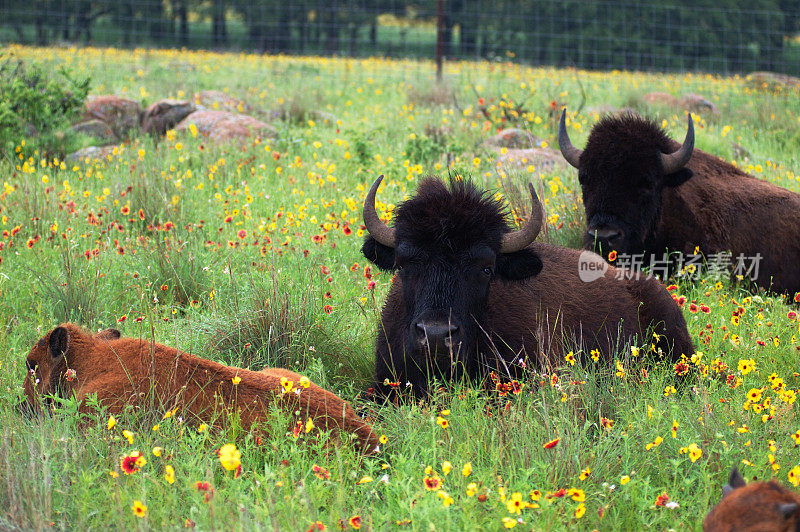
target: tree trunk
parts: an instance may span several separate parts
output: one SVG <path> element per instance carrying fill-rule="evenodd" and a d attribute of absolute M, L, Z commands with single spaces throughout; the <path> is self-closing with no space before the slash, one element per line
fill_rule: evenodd
<path fill-rule="evenodd" d="M 449 6 L 450 2 L 446 2 L 447 7 L 445 9 L 443 20 L 443 29 L 442 36 L 443 40 L 442 47 L 442 53 L 445 58 L 448 58 L 452 57 L 452 41 L 454 22 L 450 7 Z"/>
<path fill-rule="evenodd" d="M 227 44 L 227 34 L 225 10 L 225 4 L 224 0 L 214 0 L 212 18 L 212 41 L 215 46 L 223 46 Z"/>
<path fill-rule="evenodd" d="M 334 0 L 326 10 L 327 18 L 326 22 L 328 39 L 326 48 L 329 53 L 334 54 L 339 51 L 339 33 L 340 29 L 338 23 L 338 2 Z"/>
<path fill-rule="evenodd" d="M 189 42 L 188 15 L 187 2 L 189 0 L 180 0 L 178 6 L 179 30 L 179 38 L 181 45 L 188 46 Z"/>
<path fill-rule="evenodd" d="M 357 24 L 351 24 L 350 26 L 349 49 L 349 55 L 355 56 L 356 52 L 357 46 L 358 31 L 360 26 Z"/>

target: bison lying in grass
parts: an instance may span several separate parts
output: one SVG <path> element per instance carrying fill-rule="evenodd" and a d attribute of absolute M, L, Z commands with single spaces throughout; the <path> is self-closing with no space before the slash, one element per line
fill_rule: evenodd
<path fill-rule="evenodd" d="M 70 322 L 52 330 L 32 347 L 26 361 L 28 371 L 24 383 L 27 410 L 33 412 L 41 410 L 43 401 L 49 402 L 53 396 L 64 398 L 74 397 L 81 402 L 80 410 L 88 412 L 91 408 L 84 399 L 92 393 L 113 414 L 119 414 L 126 405 L 144 406 L 154 404 L 166 410 L 178 408 L 188 422 L 208 421 L 221 414 L 236 411 L 243 427 L 248 428 L 257 422 L 269 433 L 274 402 L 282 411 L 296 413 L 305 421 L 308 417 L 320 429 L 337 429 L 357 436 L 359 449 L 366 452 L 375 451 L 379 440 L 369 424 L 359 418 L 348 403 L 297 374 L 282 368 L 268 368 L 259 372 L 228 366 L 198 357 L 158 343 L 152 343 L 139 338 L 121 338 L 119 331 L 108 329 L 93 336 Z"/>
<path fill-rule="evenodd" d="M 706 516 L 703 523 L 704 532 L 759 531 L 800 531 L 800 495 L 780 485 L 774 481 L 746 483 L 735 467 L 731 473 L 727 486 L 723 486 L 723 498 Z"/>
<path fill-rule="evenodd" d="M 680 252 L 685 256 L 694 255 L 696 247 L 712 261 L 731 266 L 734 272 L 750 279 L 759 286 L 791 295 L 800 289 L 800 195 L 753 176 L 710 154 L 694 149 L 694 132 L 692 118 L 689 114 L 686 138 L 681 145 L 667 137 L 666 133 L 652 121 L 633 114 L 606 117 L 593 127 L 583 151 L 571 144 L 565 124 L 566 114 L 564 110 L 560 121 L 559 144 L 564 158 L 577 169 L 588 225 L 584 240 L 586 248 L 600 250 L 606 258 L 612 250 L 630 256 L 642 255 L 641 264 L 655 263 L 667 252 Z M 719 254 L 731 252 L 730 261 Z"/>
<path fill-rule="evenodd" d="M 365 257 L 382 270 L 398 271 L 382 312 L 376 347 L 376 366 L 373 390 L 381 395 L 392 395 L 395 387 L 409 382 L 415 395 L 426 396 L 430 375 L 446 379 L 477 378 L 495 371 L 504 375 L 515 374 L 520 366 L 541 366 L 564 363 L 564 356 L 572 349 L 608 362 L 630 342 L 646 343 L 672 360 L 695 352 L 681 310 L 659 281 L 603 265 L 602 259 L 595 254 L 534 242 L 543 223 L 543 209 L 533 189 L 531 215 L 522 229 L 512 232 L 503 205 L 468 181 L 452 181 L 449 187 L 439 179 L 427 178 L 420 183 L 416 195 L 397 206 L 394 228 L 379 220 L 374 201 L 382 176 L 373 185 L 364 202 L 364 221 L 369 234 L 362 248 Z M 604 267 L 581 277 L 584 263 Z"/>

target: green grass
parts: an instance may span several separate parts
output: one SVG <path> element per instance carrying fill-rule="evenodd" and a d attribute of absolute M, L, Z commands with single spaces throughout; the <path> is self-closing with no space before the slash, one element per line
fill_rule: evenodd
<path fill-rule="evenodd" d="M 684 314 L 702 358 L 692 362 L 689 383 L 666 395 L 674 370 L 656 361 L 644 364 L 621 352 L 625 373 L 621 378 L 614 367 L 560 366 L 529 375 L 521 394 L 504 397 L 476 392 L 463 383 L 436 394 L 432 402 L 371 409 L 378 431 L 389 439 L 378 458 L 357 457 L 350 448 L 297 445 L 290 436 L 258 445 L 233 423 L 203 434 L 171 417 L 152 430 L 161 413 L 124 415 L 113 430 L 106 429 L 107 414 L 82 423 L 70 401 L 52 418 L 25 421 L 16 411 L 29 346 L 59 322 L 72 319 L 93 330 L 116 325 L 126 335 L 148 337 L 206 357 L 255 369 L 274 364 L 295 369 L 351 400 L 370 381 L 375 327 L 391 278 L 372 269 L 376 288 L 368 290 L 359 228 L 365 187 L 383 173 L 388 181 L 379 194 L 379 211 L 390 211 L 427 174 L 461 174 L 510 197 L 513 206 L 524 209 L 517 193 L 528 180 L 541 185 L 548 215 L 547 241 L 576 247 L 585 220 L 574 170 L 539 175 L 534 168 L 497 168 L 496 155 L 480 145 L 498 126 L 477 113 L 478 100 L 524 102 L 521 126 L 554 145 L 553 99 L 574 111 L 587 99 L 569 134 L 581 147 L 595 119 L 590 107 L 633 105 L 664 123 L 675 138 L 683 138 L 684 114 L 639 104 L 643 92 L 700 93 L 720 107 L 719 117 L 699 117 L 696 146 L 731 161 L 734 142 L 743 145 L 753 157 L 735 162 L 764 179 L 800 192 L 800 98 L 792 94 L 760 92 L 738 78 L 525 68 L 511 64 L 448 64 L 445 89 L 433 89 L 432 63 L 302 57 L 287 58 L 195 52 L 14 48 L 13 53 L 51 68 L 66 65 L 92 77 L 95 93 L 119 93 L 147 103 L 204 89 L 224 89 L 253 105 L 254 115 L 268 120 L 287 105 L 334 114 L 338 123 L 274 121 L 281 139 L 215 147 L 189 134 L 159 141 L 137 137 L 108 160 L 88 165 L 54 164 L 37 158 L 0 161 L 5 183 L 0 198 L 0 230 L 6 230 L 0 269 L 0 528 L 179 528 L 189 518 L 201 528 L 306 530 L 317 519 L 332 529 L 358 514 L 365 529 L 504 529 L 503 518 L 522 519 L 521 529 L 697 529 L 734 464 L 749 478 L 775 475 L 783 481 L 799 459 L 792 436 L 800 427 L 794 408 L 769 387 L 773 372 L 792 390 L 800 388 L 796 374 L 800 331 L 783 300 L 708 280 L 674 290 L 711 311 Z M 242 450 L 242 477 L 223 470 L 214 451 L 227 442 Z M 140 449 L 148 459 L 141 472 L 112 478 L 123 455 Z M 513 515 L 505 504 L 518 492 L 528 501 L 531 490 L 542 491 L 538 506 Z M 571 488 L 584 490 L 586 514 L 575 518 L 579 503 L 567 497 L 546 501 L 544 495 Z M 748 390 L 761 387 L 772 403 L 764 412 L 744 407 Z M 453 503 L 424 487 L 427 465 L 436 471 Z M 674 510 L 653 505 L 662 492 L 680 505 Z M 195 482 L 210 481 L 215 493 L 207 503 Z M 696 463 L 680 450 L 693 444 L 703 451 Z M 145 519 L 132 514 L 134 499 L 148 506 Z M 743 374 L 737 364 L 753 358 L 757 371 Z M 329 481 L 312 474 L 315 463 L 331 471 Z M 176 469 L 174 485 L 162 478 L 167 463 Z M 135 432 L 133 445 L 122 437 L 123 428 Z M 736 325 L 731 317 L 740 304 L 745 311 Z M 468 479 L 460 472 L 467 461 L 473 466 Z M 150 454 L 155 445 L 166 449 L 160 458 Z M 659 435 L 664 442 L 646 451 Z M 552 450 L 542 445 L 560 437 Z"/>

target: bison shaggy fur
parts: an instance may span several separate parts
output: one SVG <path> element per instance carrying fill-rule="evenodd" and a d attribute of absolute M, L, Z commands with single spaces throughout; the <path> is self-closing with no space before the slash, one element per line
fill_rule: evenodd
<path fill-rule="evenodd" d="M 701 150 L 694 149 L 687 165 L 665 176 L 661 160 L 661 155 L 673 153 L 681 146 L 652 121 L 635 114 L 604 117 L 592 130 L 579 160 L 579 177 L 589 230 L 583 243 L 591 250 L 596 244 L 595 230 L 614 230 L 623 236 L 604 246 L 604 254 L 613 249 L 620 253 L 645 254 L 644 264 L 649 264 L 648 255 L 659 259 L 666 252 L 679 252 L 691 256 L 697 247 L 706 257 L 730 251 L 734 267 L 741 254 L 745 267 L 752 265 L 752 257 L 761 256 L 755 284 L 782 293 L 794 294 L 800 287 L 800 195 L 748 174 L 735 166 Z"/>
<path fill-rule="evenodd" d="M 438 178 L 423 179 L 415 196 L 400 204 L 395 213 L 395 248 L 389 247 L 368 236 L 362 249 L 365 256 L 383 270 L 397 271 L 381 315 L 376 346 L 376 366 L 373 390 L 382 395 L 392 395 L 389 383 L 411 384 L 416 395 L 427 395 L 430 376 L 446 379 L 479 378 L 494 370 L 505 375 L 518 373 L 523 365 L 561 364 L 567 351 L 582 349 L 585 356 L 597 348 L 607 362 L 633 340 L 651 345 L 674 359 L 695 352 L 682 312 L 666 289 L 655 279 L 610 267 L 593 282 L 581 281 L 579 260 L 588 258 L 603 265 L 601 257 L 591 253 L 535 242 L 517 252 L 501 254 L 501 238 L 510 231 L 505 210 L 489 193 L 478 190 L 471 182 L 454 180 L 449 187 Z M 431 315 L 458 325 L 459 347 L 433 355 L 414 337 L 418 321 Z"/>

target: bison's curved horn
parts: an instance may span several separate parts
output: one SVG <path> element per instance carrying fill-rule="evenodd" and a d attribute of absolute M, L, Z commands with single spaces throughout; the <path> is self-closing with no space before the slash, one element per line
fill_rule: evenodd
<path fill-rule="evenodd" d="M 501 253 L 512 253 L 520 250 L 526 247 L 535 240 L 539 233 L 543 222 L 543 209 L 533 186 L 530 182 L 528 185 L 531 196 L 532 204 L 532 209 L 528 219 L 522 229 L 504 235 L 501 244 Z"/>
<path fill-rule="evenodd" d="M 693 120 L 690 112 L 688 115 L 688 126 L 685 139 L 681 147 L 675 152 L 668 154 L 661 154 L 661 158 L 665 175 L 673 173 L 683 168 L 689 161 L 693 153 L 694 141 L 694 135 Z"/>
<path fill-rule="evenodd" d="M 566 118 L 566 109 L 563 109 L 559 125 L 558 139 L 559 147 L 563 156 L 567 162 L 575 168 L 579 168 L 579 160 L 582 152 L 583 151 L 572 145 L 568 135 L 565 122 Z"/>
<path fill-rule="evenodd" d="M 384 176 L 381 174 L 373 184 L 365 199 L 363 211 L 363 216 L 364 224 L 368 232 L 375 240 L 384 245 L 393 248 L 395 247 L 395 230 L 387 226 L 379 217 L 375 208 L 375 196 Z"/>

